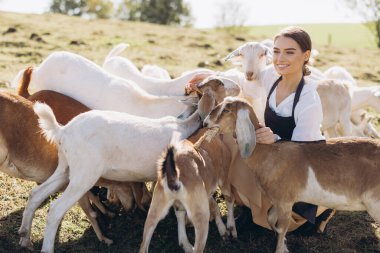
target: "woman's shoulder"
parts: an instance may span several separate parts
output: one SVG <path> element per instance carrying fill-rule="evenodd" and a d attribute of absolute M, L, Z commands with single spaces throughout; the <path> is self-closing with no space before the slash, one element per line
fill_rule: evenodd
<path fill-rule="evenodd" d="M 317 89 L 317 82 L 313 80 L 309 80 L 305 78 L 305 84 L 303 88 L 301 93 L 300 100 L 308 101 L 306 102 L 309 104 L 315 103 L 320 104 L 321 104 L 320 98 Z"/>

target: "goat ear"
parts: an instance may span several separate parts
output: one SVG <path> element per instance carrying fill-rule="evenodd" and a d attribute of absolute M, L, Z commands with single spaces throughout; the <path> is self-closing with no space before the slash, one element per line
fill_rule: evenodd
<path fill-rule="evenodd" d="M 376 91 L 374 94 L 376 97 L 380 99 L 380 91 Z"/>
<path fill-rule="evenodd" d="M 187 96 L 183 98 L 178 101 L 186 105 L 191 106 L 196 106 L 198 104 L 199 98 L 196 96 Z"/>
<path fill-rule="evenodd" d="M 236 49 L 224 58 L 225 61 L 228 61 L 234 58 L 239 57 L 240 60 L 241 58 L 240 47 Z"/>
<path fill-rule="evenodd" d="M 236 129 L 235 129 L 237 140 L 238 146 L 240 151 L 240 155 L 244 158 L 248 158 L 252 153 L 256 145 L 256 135 L 254 126 L 251 121 L 250 118 L 250 111 L 246 108 L 239 108 L 238 106 L 237 110 Z"/>
<path fill-rule="evenodd" d="M 205 93 L 201 98 L 198 104 L 198 112 L 200 116 L 202 121 L 206 120 L 205 119 L 210 113 L 215 106 L 215 101 L 214 97 L 210 94 L 209 93 Z"/>
<path fill-rule="evenodd" d="M 229 96 L 238 96 L 241 90 L 239 85 L 234 81 L 230 79 L 224 77 L 220 77 L 220 78 L 224 85 L 226 91 L 226 95 Z"/>
<path fill-rule="evenodd" d="M 273 59 L 273 49 L 269 49 L 271 48 L 265 46 L 266 63 L 266 65 L 268 65 L 272 63 Z"/>

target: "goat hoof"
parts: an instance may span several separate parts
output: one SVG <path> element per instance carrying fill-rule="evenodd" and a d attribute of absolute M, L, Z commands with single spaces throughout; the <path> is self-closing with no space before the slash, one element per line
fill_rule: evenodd
<path fill-rule="evenodd" d="M 189 243 L 179 243 L 179 244 L 183 249 L 185 253 L 193 253 L 193 249 L 194 250 L 191 244 Z"/>
<path fill-rule="evenodd" d="M 21 237 L 19 243 L 19 244 L 22 248 L 26 248 L 31 251 L 33 251 L 33 245 L 29 238 L 23 237 Z"/>
<path fill-rule="evenodd" d="M 111 246 L 109 245 L 113 244 L 113 240 L 107 238 L 103 238 L 102 242 L 103 241 L 107 246 Z"/>
<path fill-rule="evenodd" d="M 229 234 L 231 234 L 234 239 L 237 239 L 237 233 L 236 228 L 232 227 L 227 227 L 228 232 L 229 230 Z"/>

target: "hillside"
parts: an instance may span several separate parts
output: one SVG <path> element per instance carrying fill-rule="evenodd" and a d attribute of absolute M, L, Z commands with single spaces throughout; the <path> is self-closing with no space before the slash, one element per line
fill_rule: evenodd
<path fill-rule="evenodd" d="M 169 70 L 172 75 L 176 76 L 184 71 L 201 66 L 222 70 L 232 67 L 231 63 L 226 63 L 221 60 L 232 50 L 246 41 L 259 40 L 273 36 L 281 27 L 277 26 L 269 26 L 233 29 L 200 29 L 170 27 L 151 24 L 110 20 L 88 20 L 56 14 L 37 15 L 33 14 L 19 14 L 0 12 L 0 31 L 2 35 L 0 39 L 0 82 L 9 82 L 22 67 L 29 65 L 36 65 L 50 53 L 57 50 L 66 50 L 79 53 L 100 64 L 111 48 L 118 43 L 127 42 L 131 46 L 122 54 L 140 66 L 149 63 L 157 64 Z M 345 25 L 304 25 L 310 32 L 314 42 L 314 48 L 320 52 L 315 65 L 322 70 L 334 65 L 340 65 L 346 67 L 354 76 L 364 83 L 380 82 L 380 50 L 368 45 L 368 32 L 364 26 L 355 24 L 347 24 Z M 326 43 L 326 37 L 328 33 L 332 34 L 332 42 L 330 47 Z M 15 32 L 7 33 L 9 28 L 15 28 Z"/>
<path fill-rule="evenodd" d="M 59 50 L 65 50 L 78 53 L 100 64 L 115 44 L 122 42 L 130 43 L 130 47 L 122 54 L 141 67 L 145 64 L 156 64 L 167 69 L 174 78 L 185 71 L 199 67 L 205 67 L 217 70 L 224 70 L 234 66 L 221 60 L 232 50 L 247 41 L 261 40 L 272 36 L 282 27 L 270 26 L 228 29 L 199 29 L 163 26 L 151 24 L 110 20 L 87 20 L 55 14 L 33 15 L 0 12 L 0 86 L 4 87 L 12 80 L 19 70 L 31 65 L 37 65 L 52 52 Z M 339 65 L 348 69 L 358 80 L 360 85 L 380 85 L 380 51 L 368 42 L 372 39 L 366 28 L 360 25 L 304 25 L 313 38 L 315 47 L 319 52 L 315 65 L 323 71 L 334 65 Z M 106 228 L 106 234 L 116 242 L 109 247 L 99 242 L 82 211 L 77 206 L 67 213 L 57 235 L 56 252 L 137 252 L 142 239 L 143 226 L 146 214 L 137 210 L 131 213 L 116 216 Z M 291 234 L 288 238 L 288 246 L 291 252 L 380 252 L 380 227 L 364 212 L 339 212 L 329 225 L 328 233 L 310 237 Z M 36 184 L 12 178 L 0 172 L 0 252 L 25 252 L 18 245 L 19 238 L 17 231 L 21 223 L 22 214 L 30 191 Z M 234 241 L 230 240 L 224 241 L 219 237 L 215 224 L 211 221 L 209 235 L 205 252 L 212 253 L 227 252 L 231 253 L 246 252 L 273 252 L 276 242 L 274 232 L 255 227 L 238 230 L 240 240 Z M 153 236 L 150 252 L 182 252 L 177 243 L 177 230 L 175 217 L 173 212 L 159 224 Z M 32 237 L 35 251 L 41 248 L 47 210 L 52 197 L 37 212 L 33 227 Z M 192 242 L 194 238 L 193 229 L 188 228 L 189 238 Z M 332 34 L 330 46 L 327 42 L 328 34 Z M 236 207 L 236 216 L 242 210 Z"/>

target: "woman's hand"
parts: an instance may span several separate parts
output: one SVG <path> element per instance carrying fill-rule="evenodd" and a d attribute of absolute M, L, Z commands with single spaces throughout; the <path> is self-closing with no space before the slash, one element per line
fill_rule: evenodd
<path fill-rule="evenodd" d="M 196 75 L 186 84 L 185 88 L 186 94 L 190 94 L 191 92 L 196 90 L 196 86 L 206 78 L 212 75 L 213 73 L 208 72 L 206 73 L 201 73 Z"/>
<path fill-rule="evenodd" d="M 273 133 L 271 129 L 268 127 L 266 127 L 261 124 L 259 124 L 260 126 L 260 128 L 256 130 L 256 141 L 257 143 L 266 144 L 272 144 L 276 141 L 277 137 L 277 135 Z"/>

